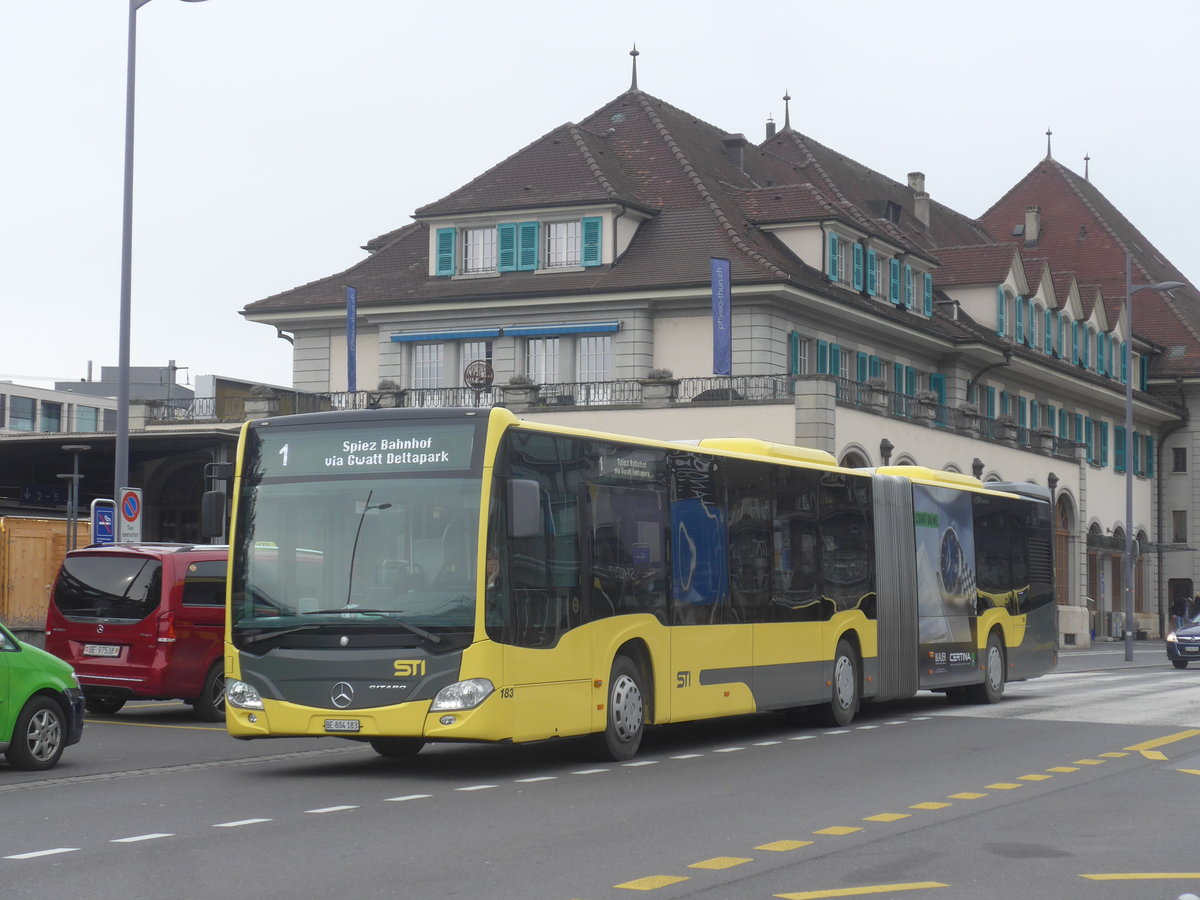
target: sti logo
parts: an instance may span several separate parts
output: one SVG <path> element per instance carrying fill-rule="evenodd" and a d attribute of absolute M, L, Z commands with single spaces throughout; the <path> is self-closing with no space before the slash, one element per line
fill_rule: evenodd
<path fill-rule="evenodd" d="M 426 661 L 422 659 L 418 660 L 395 660 L 393 664 L 394 666 L 394 677 L 420 677 L 425 675 L 426 667 Z"/>

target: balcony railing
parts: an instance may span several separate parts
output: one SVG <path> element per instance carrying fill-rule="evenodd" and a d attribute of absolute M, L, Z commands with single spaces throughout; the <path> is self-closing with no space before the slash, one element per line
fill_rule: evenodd
<path fill-rule="evenodd" d="M 517 386 L 501 384 L 482 390 L 460 387 L 317 393 L 295 391 L 278 393 L 267 411 L 253 405 L 260 398 L 246 397 L 161 401 L 146 405 L 148 424 L 160 425 L 199 422 L 240 422 L 254 416 L 387 407 L 411 408 L 488 407 L 506 402 L 514 403 Z M 628 379 L 603 382 L 569 382 L 528 385 L 520 405 L 539 408 L 636 407 L 646 403 L 653 387 L 655 399 L 663 398 L 671 402 L 721 405 L 793 402 L 798 383 L 827 376 L 767 375 L 683 378 L 657 382 Z M 971 409 L 931 402 L 928 395 L 915 396 L 883 388 L 877 384 L 834 377 L 836 404 L 993 442 L 1074 459 L 1081 445 L 1048 432 L 1021 427 L 1008 420 L 987 418 Z"/>

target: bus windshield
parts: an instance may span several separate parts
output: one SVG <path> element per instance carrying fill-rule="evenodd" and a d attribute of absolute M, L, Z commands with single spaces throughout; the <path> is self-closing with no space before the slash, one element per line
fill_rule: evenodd
<path fill-rule="evenodd" d="M 234 643 L 266 651 L 272 635 L 343 633 L 360 629 L 378 635 L 416 635 L 435 644 L 445 632 L 470 633 L 474 620 L 481 477 L 470 471 L 472 430 L 459 427 L 436 438 L 466 448 L 456 460 L 469 471 L 455 471 L 456 465 L 371 465 L 377 451 L 354 452 L 369 463 L 355 465 L 353 474 L 318 444 L 334 439 L 286 428 L 250 442 L 248 473 L 239 499 L 231 612 Z M 374 433 L 364 436 L 360 430 L 355 443 L 369 445 L 406 440 Z M 457 457 L 426 453 L 453 464 Z M 323 471 L 327 460 L 336 473 Z"/>

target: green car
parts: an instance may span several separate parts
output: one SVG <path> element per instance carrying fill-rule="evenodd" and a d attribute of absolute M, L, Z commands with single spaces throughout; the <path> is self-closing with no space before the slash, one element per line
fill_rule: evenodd
<path fill-rule="evenodd" d="M 40 649 L 20 641 L 0 623 L 0 746 L 10 766 L 17 769 L 42 770 L 51 768 L 58 762 L 65 747 L 78 742 L 82 737 L 84 706 L 83 694 L 71 666 Z"/>

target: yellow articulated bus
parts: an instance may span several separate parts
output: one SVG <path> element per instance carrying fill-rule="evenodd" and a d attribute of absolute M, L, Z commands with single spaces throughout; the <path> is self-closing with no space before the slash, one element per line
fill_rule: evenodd
<path fill-rule="evenodd" d="M 242 433 L 235 472 L 225 656 L 228 731 L 237 738 L 331 735 L 369 743 L 381 755 L 404 758 L 437 741 L 533 741 L 589 735 L 601 754 L 620 761 L 636 754 L 646 726 L 807 706 L 829 723 L 849 724 L 863 700 L 885 700 L 933 689 L 965 701 L 996 702 L 1007 681 L 1039 676 L 1056 662 L 1049 492 L 1032 485 L 985 485 L 970 477 L 913 467 L 847 470 L 823 452 L 747 439 L 670 442 L 524 422 L 505 409 L 378 409 L 291 416 L 247 422 Z"/>

